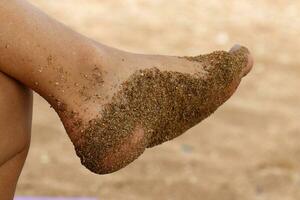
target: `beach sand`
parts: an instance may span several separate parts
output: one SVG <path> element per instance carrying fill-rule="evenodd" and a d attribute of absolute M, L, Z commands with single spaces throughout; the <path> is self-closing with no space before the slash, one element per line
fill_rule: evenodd
<path fill-rule="evenodd" d="M 148 200 L 152 199 L 175 200 L 196 200 L 200 199 L 211 200 L 262 200 L 293 200 L 300 199 L 300 76 L 300 37 L 300 22 L 296 23 L 300 16 L 300 2 L 295 0 L 259 0 L 247 1 L 229 0 L 225 1 L 211 0 L 175 0 L 171 1 L 155 0 L 148 1 L 144 0 L 30 0 L 49 14 L 74 29 L 100 42 L 134 52 L 156 54 L 167 54 L 181 56 L 191 56 L 210 52 L 218 49 L 227 50 L 237 42 L 250 48 L 255 58 L 255 68 L 243 81 L 236 94 L 212 116 L 177 139 L 148 151 L 136 161 L 124 169 L 111 175 L 99 176 L 91 173 L 81 165 L 57 115 L 41 97 L 35 94 L 33 128 L 31 149 L 17 189 L 17 195 L 56 196 L 93 196 L 108 200 Z"/>

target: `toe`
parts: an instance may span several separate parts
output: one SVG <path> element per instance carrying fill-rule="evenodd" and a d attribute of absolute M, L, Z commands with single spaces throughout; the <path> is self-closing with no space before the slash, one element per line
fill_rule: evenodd
<path fill-rule="evenodd" d="M 239 78 L 241 78 L 247 75 L 251 70 L 253 66 L 254 62 L 254 60 L 249 50 L 245 47 L 238 45 L 234 45 L 229 52 L 230 53 L 234 55 L 237 59 L 241 59 L 246 61 L 244 62 L 243 63 L 242 70 L 240 75 L 241 77 Z"/>

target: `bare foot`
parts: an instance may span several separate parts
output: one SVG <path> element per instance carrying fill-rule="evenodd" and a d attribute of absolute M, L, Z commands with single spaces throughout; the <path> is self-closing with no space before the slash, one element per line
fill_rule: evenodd
<path fill-rule="evenodd" d="M 100 46 L 101 53 L 93 52 L 93 59 L 89 59 L 88 63 L 71 71 L 66 71 L 59 69 L 59 76 L 51 82 L 57 89 L 50 92 L 47 98 L 59 115 L 75 147 L 77 154 L 80 158 L 83 165 L 93 172 L 103 174 L 114 172 L 124 167 L 140 156 L 147 147 L 152 147 L 177 137 L 209 116 L 233 94 L 242 79 L 250 70 L 253 64 L 252 58 L 246 48 L 238 46 L 234 47 L 230 53 L 222 51 L 195 57 L 176 57 L 133 54 L 106 47 Z"/>
<path fill-rule="evenodd" d="M 252 66 L 252 60 L 247 49 L 237 46 L 230 52 L 217 52 L 207 55 L 192 57 L 180 57 L 145 55 L 134 54 L 107 47 L 91 40 L 81 35 L 52 19 L 26 1 L 0 1 L 0 16 L 1 28 L 7 31 L 1 32 L 0 49 L 0 71 L 16 79 L 37 92 L 47 100 L 58 113 L 75 147 L 77 154 L 85 166 L 93 172 L 101 174 L 113 172 L 127 165 L 141 155 L 146 148 L 155 146 L 178 136 L 210 115 L 232 95 L 239 84 L 241 78 L 249 72 Z"/>

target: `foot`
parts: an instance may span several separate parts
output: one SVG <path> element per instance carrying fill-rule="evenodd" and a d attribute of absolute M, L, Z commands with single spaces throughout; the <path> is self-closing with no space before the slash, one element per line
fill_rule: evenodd
<path fill-rule="evenodd" d="M 238 45 L 229 52 L 218 51 L 211 54 L 194 57 L 181 57 L 141 55 L 124 52 L 106 47 L 98 46 L 88 59 L 83 59 L 85 64 L 72 70 L 58 69 L 59 75 L 51 83 L 55 89 L 49 92 L 46 97 L 59 115 L 75 147 L 77 154 L 80 158 L 83 165 L 93 172 L 103 174 L 114 172 L 126 166 L 140 156 L 146 149 L 170 140 L 180 135 L 209 116 L 233 94 L 242 79 L 251 69 L 253 62 L 247 49 Z M 53 64 L 50 56 L 49 65 Z"/>

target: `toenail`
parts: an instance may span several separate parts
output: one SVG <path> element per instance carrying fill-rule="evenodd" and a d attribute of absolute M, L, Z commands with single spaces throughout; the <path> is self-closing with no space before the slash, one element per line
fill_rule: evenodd
<path fill-rule="evenodd" d="M 232 53 L 237 51 L 241 49 L 243 47 L 241 45 L 237 44 L 235 45 L 231 48 L 229 52 Z"/>

